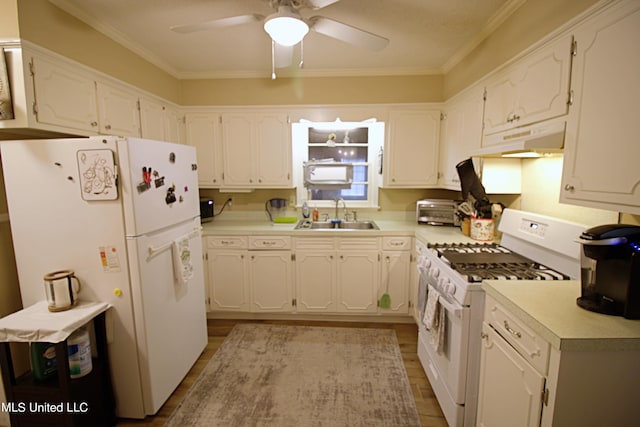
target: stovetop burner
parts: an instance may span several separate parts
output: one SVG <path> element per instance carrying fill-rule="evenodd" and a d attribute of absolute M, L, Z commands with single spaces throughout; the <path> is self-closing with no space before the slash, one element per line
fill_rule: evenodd
<path fill-rule="evenodd" d="M 569 277 L 533 261 L 506 248 L 496 244 L 490 243 L 485 244 L 481 243 L 455 243 L 453 244 L 432 244 L 428 246 L 454 270 L 463 276 L 469 282 L 480 282 L 486 279 L 521 280 L 567 280 Z"/>

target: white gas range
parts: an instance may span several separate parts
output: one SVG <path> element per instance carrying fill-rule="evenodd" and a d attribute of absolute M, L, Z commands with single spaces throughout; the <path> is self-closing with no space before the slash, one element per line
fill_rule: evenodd
<path fill-rule="evenodd" d="M 418 255 L 420 324 L 419 329 L 418 355 L 450 427 L 475 426 L 478 390 L 482 316 L 484 308 L 484 293 L 481 287 L 482 280 L 489 279 L 512 280 L 515 287 L 518 280 L 564 280 L 580 278 L 580 246 L 575 240 L 586 227 L 582 225 L 527 212 L 507 209 L 503 213 L 499 228 L 502 233 L 501 244 L 429 242 L 428 246 L 417 240 L 416 249 Z"/>

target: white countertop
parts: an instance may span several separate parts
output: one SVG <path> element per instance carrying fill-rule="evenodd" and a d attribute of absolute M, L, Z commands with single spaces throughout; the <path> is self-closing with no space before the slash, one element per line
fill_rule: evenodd
<path fill-rule="evenodd" d="M 405 235 L 414 236 L 424 242 L 475 242 L 468 237 L 463 235 L 458 227 L 422 225 L 412 221 L 374 219 L 375 223 L 379 226 L 379 230 L 295 230 L 296 224 L 273 224 L 268 221 L 257 221 L 231 220 L 213 221 L 203 224 L 203 235 L 280 235 L 303 236 L 314 236 L 318 237 L 327 236 L 392 236 Z"/>
<path fill-rule="evenodd" d="M 599 351 L 640 350 L 640 320 L 631 320 L 616 316 L 612 316 L 596 313 L 581 308 L 575 303 L 581 292 L 579 281 L 520 281 L 516 284 L 512 281 L 489 280 L 483 282 L 482 288 L 498 302 L 508 309 L 551 344 L 555 348 L 564 351 L 579 351 L 584 350 Z"/>

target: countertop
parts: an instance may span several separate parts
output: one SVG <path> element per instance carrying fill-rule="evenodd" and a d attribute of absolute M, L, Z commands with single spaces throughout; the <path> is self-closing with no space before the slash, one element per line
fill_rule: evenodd
<path fill-rule="evenodd" d="M 517 286 L 511 281 L 489 280 L 483 282 L 482 288 L 498 302 L 508 309 L 551 344 L 551 346 L 562 351 L 603 351 L 640 350 L 640 320 L 631 320 L 616 316 L 612 316 L 596 313 L 581 308 L 575 303 L 581 292 L 579 281 L 518 281 Z"/>
<path fill-rule="evenodd" d="M 213 221 L 203 224 L 203 235 L 279 235 L 324 237 L 329 236 L 400 236 L 404 235 L 415 237 L 426 243 L 441 242 L 475 242 L 468 237 L 463 235 L 458 227 L 444 226 L 435 226 L 418 224 L 414 221 L 374 219 L 380 230 L 295 230 L 296 224 L 273 224 L 268 221 L 257 221 L 231 220 Z"/>

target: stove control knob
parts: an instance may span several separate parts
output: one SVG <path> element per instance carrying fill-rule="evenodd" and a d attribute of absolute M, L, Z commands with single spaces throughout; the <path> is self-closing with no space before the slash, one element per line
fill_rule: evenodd
<path fill-rule="evenodd" d="M 431 269 L 431 274 L 433 278 L 438 278 L 440 273 L 440 269 L 437 267 L 435 267 Z"/>
<path fill-rule="evenodd" d="M 424 259 L 424 266 L 427 268 L 429 268 L 431 265 L 432 264 L 430 259 Z"/>
<path fill-rule="evenodd" d="M 456 288 L 454 284 L 453 283 L 449 283 L 448 287 L 449 285 L 448 293 L 453 296 L 455 294 Z"/>
<path fill-rule="evenodd" d="M 455 292 L 455 285 L 447 278 L 442 279 L 442 284 L 441 289 L 446 293 L 452 296 Z"/>

